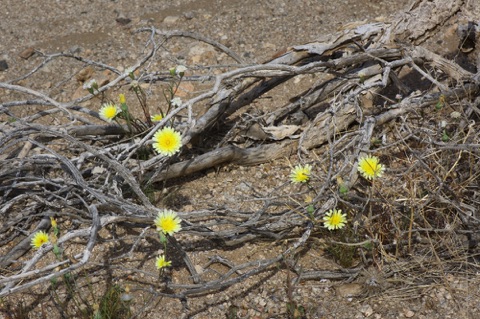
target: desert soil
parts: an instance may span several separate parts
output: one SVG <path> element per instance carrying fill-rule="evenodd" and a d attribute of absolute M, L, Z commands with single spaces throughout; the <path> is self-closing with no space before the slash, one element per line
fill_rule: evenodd
<path fill-rule="evenodd" d="M 41 61 L 38 52 L 27 59 L 19 57 L 31 48 L 44 53 L 72 52 L 87 58 L 123 69 L 137 61 L 143 52 L 136 29 L 153 26 L 159 29 L 191 31 L 219 41 L 244 58 L 247 63 L 257 63 L 267 60 L 286 47 L 311 41 L 323 34 L 330 33 L 353 21 L 369 21 L 392 14 L 407 7 L 408 0 L 342 0 L 338 1 L 290 0 L 283 1 L 187 0 L 161 1 L 155 0 L 133 1 L 120 0 L 34 1 L 2 0 L 0 27 L 1 38 L 0 59 L 6 61 L 8 68 L 0 73 L 0 81 L 8 81 L 27 73 Z M 422 294 L 401 290 L 384 296 L 377 293 L 370 299 L 363 286 L 367 280 L 377 282 L 384 289 L 389 289 L 389 284 L 376 277 L 377 271 L 367 269 L 361 278 L 350 283 L 332 280 L 306 281 L 297 284 L 287 291 L 287 270 L 280 269 L 256 276 L 223 291 L 190 299 L 187 308 L 176 299 L 162 299 L 142 313 L 143 318 L 227 318 L 235 311 L 238 318 L 286 318 L 288 297 L 289 292 L 296 303 L 303 306 L 307 318 L 468 318 L 479 311 L 480 304 L 469 298 L 472 285 L 468 280 L 451 278 L 451 285 L 466 292 L 464 296 L 453 296 L 445 286 L 432 286 Z M 170 206 L 180 211 L 190 211 L 213 206 L 233 206 L 242 198 L 251 198 L 252 188 L 259 194 L 270 194 L 281 181 L 287 181 L 292 158 L 254 167 L 225 167 L 205 172 L 183 183 Z M 236 263 L 249 259 L 267 258 L 279 253 L 284 248 L 281 243 L 250 243 L 232 250 L 213 249 L 193 252 L 190 257 L 196 266 L 205 264 L 211 256 L 217 255 Z M 203 45 L 192 50 L 193 43 L 180 41 L 170 48 L 172 54 L 165 58 L 170 64 L 158 67 L 164 70 L 181 62 L 191 68 L 209 64 L 216 54 Z M 55 92 L 60 70 L 46 68 L 34 81 L 24 80 L 21 84 L 34 86 L 47 93 L 53 92 L 65 100 L 72 99 L 76 88 L 68 92 Z M 339 269 L 339 265 L 313 243 L 299 261 L 305 269 Z M 54 307 L 46 299 L 36 299 L 29 318 L 43 318 L 41 309 L 47 309 L 53 319 L 57 317 Z M 123 286 L 129 282 L 141 281 L 143 274 L 131 270 L 128 276 L 124 273 L 113 279 Z M 105 247 L 99 248 L 93 262 L 102 263 L 101 253 L 115 245 L 115 239 L 104 233 Z M 189 276 L 185 269 L 173 269 L 172 280 L 182 282 L 181 276 Z M 135 296 L 140 301 L 149 293 L 138 291 Z M 194 85 L 189 94 L 194 94 L 201 87 Z M 251 204 L 246 202 L 235 207 L 241 209 Z M 219 57 L 214 63 L 224 61 Z"/>

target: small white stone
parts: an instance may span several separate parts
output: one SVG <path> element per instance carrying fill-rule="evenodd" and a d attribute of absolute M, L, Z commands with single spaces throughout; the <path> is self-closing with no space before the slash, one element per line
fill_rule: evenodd
<path fill-rule="evenodd" d="M 366 304 L 362 306 L 360 310 L 366 318 L 367 317 L 368 317 L 372 315 L 373 313 L 373 308 L 368 304 Z"/>
<path fill-rule="evenodd" d="M 461 113 L 457 111 L 453 111 L 450 115 L 453 119 L 457 119 L 461 117 Z"/>
<path fill-rule="evenodd" d="M 163 20 L 163 24 L 164 23 L 168 25 L 171 25 L 176 23 L 179 19 L 179 16 L 168 16 Z"/>
<path fill-rule="evenodd" d="M 195 265 L 194 267 L 196 272 L 199 274 L 202 274 L 204 271 L 203 267 L 199 265 Z"/>

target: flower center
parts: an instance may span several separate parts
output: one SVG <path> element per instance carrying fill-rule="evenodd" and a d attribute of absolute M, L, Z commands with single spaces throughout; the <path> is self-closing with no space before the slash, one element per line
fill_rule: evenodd
<path fill-rule="evenodd" d="M 331 224 L 333 225 L 337 225 L 341 223 L 341 218 L 338 214 L 334 214 L 331 219 Z"/>
<path fill-rule="evenodd" d="M 163 222 L 162 228 L 165 232 L 169 232 L 174 230 L 175 224 L 173 220 L 169 219 Z"/>
<path fill-rule="evenodd" d="M 374 161 L 366 161 L 365 164 L 365 173 L 369 175 L 374 176 L 376 175 L 379 169 L 379 168 L 378 164 Z"/>
<path fill-rule="evenodd" d="M 113 108 L 108 108 L 105 113 L 108 118 L 113 118 L 116 114 L 116 110 Z"/>
<path fill-rule="evenodd" d="M 174 143 L 173 142 L 172 138 L 168 136 L 168 138 L 167 136 L 164 140 L 164 143 L 163 143 L 166 148 L 172 147 L 170 146 Z"/>

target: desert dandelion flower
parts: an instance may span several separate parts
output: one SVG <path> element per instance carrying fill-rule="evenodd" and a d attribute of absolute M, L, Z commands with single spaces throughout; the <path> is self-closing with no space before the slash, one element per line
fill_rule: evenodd
<path fill-rule="evenodd" d="M 383 175 L 385 168 L 382 164 L 379 163 L 379 159 L 375 156 L 366 156 L 359 159 L 358 167 L 358 171 L 362 174 L 364 178 L 372 180 Z"/>
<path fill-rule="evenodd" d="M 154 221 L 155 226 L 157 227 L 157 231 L 167 234 L 172 236 L 175 233 L 181 230 L 181 220 L 174 211 L 168 210 L 164 210 L 160 212 L 159 212 L 155 220 Z"/>
<path fill-rule="evenodd" d="M 121 111 L 121 109 L 116 105 L 112 103 L 107 103 L 102 106 L 99 112 L 100 117 L 104 120 L 110 123 Z"/>
<path fill-rule="evenodd" d="M 39 231 L 35 233 L 31 240 L 31 244 L 33 248 L 38 249 L 44 244 L 48 243 L 49 241 L 49 237 L 47 233 L 43 231 Z"/>
<path fill-rule="evenodd" d="M 126 98 L 124 94 L 122 93 L 123 94 L 119 94 L 119 100 L 120 104 L 125 104 L 126 102 Z"/>
<path fill-rule="evenodd" d="M 160 154 L 165 156 L 169 156 L 173 155 L 179 151 L 182 145 L 181 140 L 181 135 L 171 127 L 165 127 L 155 133 L 152 139 L 154 143 L 153 144 L 153 148 Z"/>
<path fill-rule="evenodd" d="M 153 122 L 160 122 L 163 118 L 164 117 L 160 114 L 155 114 L 151 116 L 152 123 Z"/>
<path fill-rule="evenodd" d="M 312 168 L 311 165 L 307 164 L 303 166 L 301 165 L 297 165 L 292 171 L 290 177 L 292 183 L 303 183 L 307 182 L 310 178 Z"/>
<path fill-rule="evenodd" d="M 165 259 L 165 255 L 161 255 L 156 258 L 156 268 L 160 270 L 160 269 L 171 266 L 171 261 L 166 261 Z"/>
<path fill-rule="evenodd" d="M 344 227 L 347 221 L 346 220 L 346 214 L 342 214 L 341 210 L 334 209 L 327 212 L 326 211 L 324 218 L 323 217 L 324 225 L 328 230 L 331 230 L 340 229 Z"/>
<path fill-rule="evenodd" d="M 52 228 L 58 228 L 58 225 L 56 220 L 52 215 L 50 218 Z"/>

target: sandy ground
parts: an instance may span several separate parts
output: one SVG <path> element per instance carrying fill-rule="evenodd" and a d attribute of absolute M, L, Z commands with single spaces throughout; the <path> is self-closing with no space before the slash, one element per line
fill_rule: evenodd
<path fill-rule="evenodd" d="M 405 8 L 409 1 L 355 0 L 333 1 L 294 0 L 280 1 L 222 1 L 202 0 L 198 1 L 178 0 L 173 1 L 79 0 L 74 2 L 49 0 L 28 2 L 9 0 L 2 0 L 0 59 L 8 63 L 8 69 L 0 73 L 0 81 L 12 80 L 32 70 L 41 60 L 38 53 L 27 59 L 23 58 L 33 49 L 43 53 L 70 52 L 123 69 L 133 64 L 145 50 L 140 44 L 146 38 L 133 32 L 139 28 L 152 26 L 164 30 L 180 30 L 194 32 L 219 41 L 241 56 L 249 63 L 265 61 L 289 46 L 309 42 L 323 34 L 332 32 L 351 21 L 370 21 Z M 309 281 L 287 289 L 287 270 L 278 270 L 259 275 L 222 292 L 190 300 L 188 310 L 177 300 L 160 299 L 156 306 L 148 308 L 142 318 L 178 318 L 182 316 L 193 318 L 235 318 L 232 314 L 237 313 L 238 318 L 286 318 L 289 297 L 305 308 L 305 318 L 468 318 L 476 309 L 466 310 L 456 303 L 447 289 L 443 287 L 432 288 L 422 295 L 399 291 L 396 298 L 383 297 L 368 298 L 360 283 L 339 283 L 331 280 Z M 251 168 L 223 168 L 218 171 L 209 171 L 198 178 L 185 183 L 173 204 L 178 210 L 188 211 L 214 204 L 230 204 L 250 190 L 247 185 L 254 185 L 257 191 L 267 193 L 274 188 L 279 179 L 288 180 L 289 164 L 286 160 Z M 219 255 L 235 263 L 245 258 L 266 258 L 282 251 L 281 245 L 264 244 L 248 244 L 235 250 L 226 251 L 214 249 L 206 256 L 194 251 L 191 257 L 195 264 L 204 264 L 210 256 Z M 169 48 L 171 54 L 164 59 L 171 64 L 157 66 L 164 69 L 180 63 L 193 67 L 207 63 L 216 58 L 203 46 L 192 51 L 192 43 L 181 41 Z M 70 72 L 52 67 L 43 71 L 33 82 L 24 80 L 21 84 L 30 85 L 66 100 L 74 96 L 75 88 L 68 92 L 56 92 L 56 82 L 61 72 Z M 300 261 L 305 268 L 336 269 L 340 267 L 313 245 Z M 54 307 L 46 301 L 36 301 L 39 305 L 34 305 L 30 318 L 43 318 L 40 304 L 45 302 L 45 307 L 55 313 Z M 120 277 L 116 279 L 122 285 L 129 281 L 143 280 L 141 274 L 132 271 L 128 278 Z M 470 290 L 471 282 L 452 279 L 452 284 Z M 188 275 L 184 269 L 172 272 L 173 281 Z M 363 282 L 376 276 L 373 270 L 363 275 Z M 108 234 L 103 234 L 107 242 L 114 245 Z M 139 292 L 136 298 L 140 299 L 146 296 Z M 382 289 L 390 286 L 382 282 Z M 216 63 L 227 61 L 217 58 Z"/>

